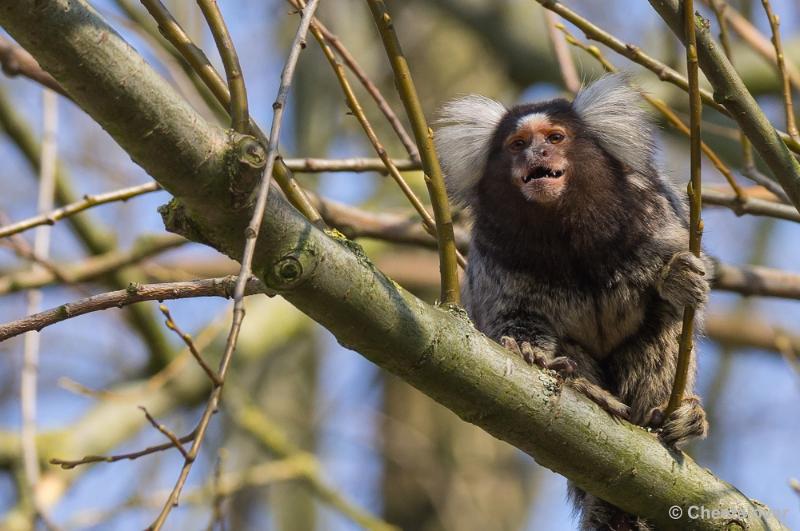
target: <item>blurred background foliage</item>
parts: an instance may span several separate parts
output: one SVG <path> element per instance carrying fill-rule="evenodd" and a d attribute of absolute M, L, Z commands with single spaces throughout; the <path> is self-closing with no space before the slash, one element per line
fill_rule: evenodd
<path fill-rule="evenodd" d="M 167 525 L 168 529 L 203 529 L 215 522 L 214 503 L 220 501 L 226 529 L 355 529 L 381 519 L 408 530 L 571 529 L 574 525 L 565 496 L 565 480 L 458 418 L 406 384 L 372 367 L 282 300 L 259 296 L 248 299 L 244 329 L 223 402 L 182 499 Z M 209 388 L 179 340 L 164 327 L 156 302 L 96 313 L 53 326 L 41 334 L 39 415 L 41 459 L 127 452 L 164 441 L 135 407 L 142 405 L 179 435 L 192 429 Z M 796 300 L 752 299 L 715 291 L 709 313 L 709 334 L 699 348 L 699 384 L 711 421 L 710 437 L 689 450 L 697 460 L 753 497 L 770 505 L 789 527 L 800 527 L 800 498 L 788 483 L 800 474 L 798 401 L 800 388 L 796 353 L 760 348 L 738 338 L 737 332 L 759 326 L 800 334 L 800 307 Z M 546 32 L 544 10 L 532 0 L 395 0 L 388 3 L 429 118 L 443 101 L 460 94 L 478 92 L 507 103 L 566 95 Z M 43 463 L 41 486 L 53 521 L 65 529 L 141 529 L 153 518 L 176 476 L 182 457 L 174 450 L 129 461 L 81 467 L 68 471 Z M 316 43 L 310 40 L 299 64 L 281 146 L 283 156 L 333 158 L 374 156 L 358 124 L 348 112 L 335 79 Z M 282 0 L 227 0 L 219 2 L 237 45 L 250 95 L 251 113 L 262 126 L 269 123 L 280 70 L 298 19 Z M 41 139 L 41 87 L 25 79 L 1 77 L 0 90 L 0 207 L 5 223 L 34 215 L 37 201 L 35 148 Z M 169 197 L 161 192 L 93 209 L 81 216 L 91 231 L 82 235 L 67 221 L 54 225 L 51 260 L 63 267 L 84 268 L 93 255 L 121 256 L 164 237 L 157 207 Z M 58 152 L 61 175 L 76 197 L 146 182 L 148 178 L 83 111 L 62 98 L 59 102 Z M 734 264 L 761 264 L 800 273 L 800 229 L 796 223 L 737 216 L 725 209 L 706 209 L 704 243 L 712 255 Z M 154 282 L 233 274 L 236 266 L 204 246 L 184 243 L 83 283 L 52 282 L 43 289 L 45 307 L 138 282 Z M 0 342 L 0 529 L 27 529 L 30 505 L 20 491 L 19 402 L 22 338 Z M 683 49 L 646 2 L 570 0 L 567 4 L 589 19 L 682 72 Z M 355 55 L 396 110 L 402 109 L 370 15 L 362 0 L 323 0 L 318 15 Z M 300 174 L 301 183 L 325 197 L 375 212 L 411 212 L 394 183 L 378 173 Z M 217 120 L 172 58 L 128 13 L 144 13 L 139 4 L 128 0 L 98 0 L 91 3 L 209 120 Z M 395 280 L 431 302 L 438 292 L 436 254 L 428 249 L 361 239 L 369 256 Z M 212 360 L 220 354 L 229 317 L 227 300 L 202 299 L 167 302 L 174 318 Z M 776 70 L 734 35 L 736 67 L 775 125 L 785 127 Z M 703 137 L 735 170 L 742 166 L 737 132 L 730 121 L 706 110 Z M 679 182 L 688 176 L 688 139 L 662 123 L 657 137 L 663 166 Z M 612 63 L 633 73 L 637 83 L 686 117 L 686 95 L 621 57 L 606 52 Z M 193 1 L 173 0 L 165 3 L 221 70 L 211 37 Z M 793 0 L 775 0 L 788 60 L 800 66 L 800 6 Z M 355 88 L 377 133 L 393 156 L 403 157 L 403 147 L 359 85 Z M 0 321 L 10 321 L 25 314 L 24 289 L 11 283 L 0 298 Z M 0 282 L 29 267 L 9 246 L 0 247 Z M 768 36 L 770 31 L 759 1 L 733 0 L 732 4 Z M 579 50 L 571 50 L 581 78 L 589 82 L 602 72 L 595 60 Z M 406 172 L 406 178 L 421 197 L 427 196 L 420 172 Z M 704 183 L 723 184 L 721 176 L 704 161 Z"/>

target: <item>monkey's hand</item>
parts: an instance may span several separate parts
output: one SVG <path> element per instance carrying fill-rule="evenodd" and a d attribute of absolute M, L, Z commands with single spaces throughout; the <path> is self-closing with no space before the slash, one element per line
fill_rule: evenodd
<path fill-rule="evenodd" d="M 645 420 L 645 426 L 660 427 L 658 434 L 660 439 L 669 446 L 680 450 L 691 440 L 695 438 L 704 438 L 709 430 L 705 412 L 698 397 L 693 395 L 684 398 L 680 406 L 670 415 L 665 420 L 664 413 L 666 406 L 654 408 L 650 411 Z"/>
<path fill-rule="evenodd" d="M 519 355 L 530 365 L 535 365 L 545 369 L 553 370 L 564 376 L 570 375 L 577 369 L 577 364 L 571 358 L 564 356 L 555 356 L 555 346 L 549 348 L 549 341 L 542 344 L 535 343 L 535 346 L 529 342 L 525 341 L 520 344 L 513 337 L 507 336 L 501 336 L 501 343 L 503 347 Z"/>
<path fill-rule="evenodd" d="M 656 289 L 661 297 L 678 308 L 682 308 L 686 306 L 696 306 L 704 304 L 707 300 L 709 285 L 703 261 L 689 251 L 680 251 L 674 255 L 662 269 L 656 283 Z"/>

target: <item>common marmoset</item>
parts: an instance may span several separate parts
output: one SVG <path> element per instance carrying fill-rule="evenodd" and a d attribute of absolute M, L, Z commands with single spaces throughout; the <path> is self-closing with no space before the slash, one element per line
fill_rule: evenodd
<path fill-rule="evenodd" d="M 506 108 L 496 101 L 472 94 L 443 105 L 435 138 L 452 201 L 470 209 L 474 218 L 463 299 L 469 315 L 481 332 L 522 355 L 528 362 L 559 371 L 568 382 L 613 414 L 642 426 L 660 425 L 659 437 L 667 444 L 679 448 L 691 438 L 704 436 L 708 427 L 699 399 L 692 394 L 694 361 L 683 403 L 670 417 L 662 418 L 673 385 L 684 305 L 704 306 L 709 288 L 703 261 L 689 252 L 686 208 L 680 194 L 655 167 L 653 133 L 638 92 L 629 86 L 625 75 L 607 75 L 579 92 L 572 102 L 561 99 Z M 581 529 L 649 529 L 646 522 L 571 486 L 572 495 L 581 512 Z"/>

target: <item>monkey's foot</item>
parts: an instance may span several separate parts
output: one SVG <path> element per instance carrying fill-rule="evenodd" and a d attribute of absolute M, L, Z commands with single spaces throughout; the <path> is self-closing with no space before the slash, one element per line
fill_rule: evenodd
<path fill-rule="evenodd" d="M 678 307 L 702 305 L 706 302 L 709 288 L 709 281 L 705 275 L 705 267 L 702 260 L 689 251 L 682 251 L 675 254 L 661 271 L 660 277 L 655 284 L 660 296 Z"/>
<path fill-rule="evenodd" d="M 536 349 L 527 341 L 520 344 L 513 338 L 508 336 L 504 336 L 500 338 L 503 347 L 519 355 L 530 365 L 535 365 L 545 369 L 556 371 L 563 376 L 567 376 L 575 372 L 577 365 L 573 360 L 565 356 L 561 356 L 553 358 L 548 357 L 541 349 Z"/>
<path fill-rule="evenodd" d="M 653 408 L 648 414 L 645 421 L 645 426 L 660 427 L 658 434 L 660 439 L 669 446 L 680 450 L 691 440 L 695 438 L 704 438 L 708 430 L 708 424 L 704 410 L 697 395 L 684 398 L 680 406 L 670 415 L 665 420 L 664 413 L 666 406 Z"/>
<path fill-rule="evenodd" d="M 596 384 L 592 383 L 584 378 L 579 377 L 566 381 L 569 385 L 579 392 L 583 394 L 613 416 L 627 420 L 630 420 L 630 408 L 608 391 Z"/>

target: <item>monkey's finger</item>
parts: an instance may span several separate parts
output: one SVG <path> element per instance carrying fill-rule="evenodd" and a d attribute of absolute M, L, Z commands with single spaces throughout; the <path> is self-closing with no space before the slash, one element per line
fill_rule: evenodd
<path fill-rule="evenodd" d="M 556 371 L 564 375 L 571 375 L 576 371 L 578 366 L 576 362 L 570 358 L 565 356 L 561 356 L 554 359 L 546 364 L 546 368 Z"/>
<path fill-rule="evenodd" d="M 662 426 L 664 419 L 664 412 L 662 408 L 658 407 L 654 407 L 646 415 L 643 423 L 645 427 L 658 428 Z"/>
<path fill-rule="evenodd" d="M 540 356 L 537 356 L 529 342 L 523 342 L 521 346 L 521 354 L 524 360 L 530 365 L 536 364 L 541 366 L 541 362 L 545 360 Z"/>
<path fill-rule="evenodd" d="M 518 344 L 516 340 L 509 336 L 502 336 L 500 341 L 502 346 L 507 349 L 521 356 L 523 355 Z"/>

